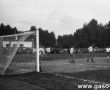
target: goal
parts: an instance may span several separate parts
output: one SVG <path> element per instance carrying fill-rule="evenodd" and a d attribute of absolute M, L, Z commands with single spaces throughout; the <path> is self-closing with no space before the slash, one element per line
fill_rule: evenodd
<path fill-rule="evenodd" d="M 35 71 L 39 72 L 39 30 L 35 30 L 37 31 L 24 32 L 24 33 L 9 35 L 0 36 L 0 73 L 3 74 L 16 74 L 30 72 Z"/>

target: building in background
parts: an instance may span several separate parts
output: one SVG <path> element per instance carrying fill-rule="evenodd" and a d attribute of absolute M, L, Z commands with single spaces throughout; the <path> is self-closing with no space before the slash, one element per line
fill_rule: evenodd
<path fill-rule="evenodd" d="M 13 47 L 17 45 L 19 42 L 20 45 L 19 46 L 23 47 L 32 48 L 33 46 L 33 42 L 31 41 L 3 41 L 3 47 L 9 47 L 7 46 Z"/>

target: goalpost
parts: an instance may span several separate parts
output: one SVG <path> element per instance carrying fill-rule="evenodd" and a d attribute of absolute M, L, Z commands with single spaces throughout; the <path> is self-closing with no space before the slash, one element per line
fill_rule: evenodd
<path fill-rule="evenodd" d="M 0 36 L 0 73 L 3 74 L 7 74 L 22 73 L 35 71 L 39 72 L 40 70 L 39 65 L 40 67 L 39 58 L 39 30 L 37 29 L 38 30 L 27 32 L 26 32 L 18 34 L 8 35 Z"/>

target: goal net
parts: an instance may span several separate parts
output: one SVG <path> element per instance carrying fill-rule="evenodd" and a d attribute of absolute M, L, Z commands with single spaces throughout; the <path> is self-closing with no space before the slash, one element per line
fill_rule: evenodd
<path fill-rule="evenodd" d="M 0 37 L 0 73 L 3 74 L 15 74 L 35 71 L 37 70 L 39 73 L 39 52 L 38 54 L 39 46 L 39 37 L 37 36 L 38 34 L 38 30 L 31 32 L 26 32 L 18 34 L 11 35 L 1 36 Z"/>

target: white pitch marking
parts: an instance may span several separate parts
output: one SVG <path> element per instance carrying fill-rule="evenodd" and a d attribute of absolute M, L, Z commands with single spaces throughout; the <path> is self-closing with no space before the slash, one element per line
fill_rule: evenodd
<path fill-rule="evenodd" d="M 96 65 L 93 67 L 99 67 L 108 68 L 108 66 L 104 66 L 100 65 L 96 66 Z M 81 64 L 77 64 L 80 65 L 89 66 L 93 66 L 91 65 Z"/>

